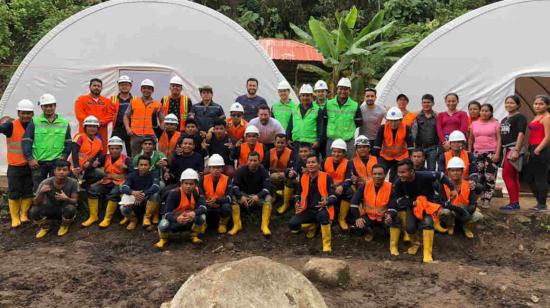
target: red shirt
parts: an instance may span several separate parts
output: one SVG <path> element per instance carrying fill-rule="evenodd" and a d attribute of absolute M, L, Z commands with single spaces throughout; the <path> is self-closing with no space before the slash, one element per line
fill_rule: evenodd
<path fill-rule="evenodd" d="M 449 115 L 448 112 L 442 112 L 438 113 L 437 118 L 437 131 L 440 142 L 442 144 L 446 141 L 451 132 L 458 130 L 462 132 L 466 137 L 468 132 L 469 120 L 467 113 L 463 111 L 456 111 L 453 115 Z"/>

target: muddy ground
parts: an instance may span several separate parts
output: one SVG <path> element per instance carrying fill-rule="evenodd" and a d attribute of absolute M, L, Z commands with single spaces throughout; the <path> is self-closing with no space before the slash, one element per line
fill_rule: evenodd
<path fill-rule="evenodd" d="M 161 303 L 170 300 L 187 277 L 212 263 L 234 260 L 253 255 L 262 255 L 292 266 L 300 270 L 311 256 L 321 256 L 320 236 L 308 241 L 303 235 L 290 235 L 285 224 L 286 217 L 274 217 L 272 224 L 273 238 L 263 239 L 259 232 L 259 223 L 251 221 L 251 217 L 245 218 L 245 231 L 234 237 L 216 235 L 215 230 L 208 230 L 203 247 L 196 247 L 189 243 L 185 235 L 172 241 L 164 252 L 157 251 L 153 246 L 157 238 L 156 234 L 139 229 L 130 233 L 116 223 L 106 230 L 100 230 L 97 225 L 87 229 L 80 228 L 79 223 L 84 219 L 83 212 L 66 237 L 58 238 L 53 231 L 43 240 L 34 240 L 36 227 L 28 224 L 15 231 L 10 229 L 7 211 L 3 205 L 0 217 L 0 307 L 158 307 Z M 440 263 L 428 265 L 421 264 L 421 248 L 417 256 L 405 255 L 406 245 L 400 244 L 401 256 L 394 258 L 389 256 L 387 237 L 380 234 L 370 243 L 341 233 L 333 226 L 333 258 L 345 259 L 351 265 L 352 281 L 348 287 L 329 288 L 316 283 L 329 307 L 549 307 L 550 234 L 539 226 L 548 220 L 548 216 L 531 216 L 526 212 L 516 215 L 507 215 L 492 209 L 485 212 L 487 219 L 477 230 L 475 240 L 467 240 L 459 231 L 454 236 L 436 235 L 434 257 Z M 494 199 L 495 207 L 503 203 L 505 199 Z M 532 200 L 522 200 L 523 204 L 530 204 Z"/>

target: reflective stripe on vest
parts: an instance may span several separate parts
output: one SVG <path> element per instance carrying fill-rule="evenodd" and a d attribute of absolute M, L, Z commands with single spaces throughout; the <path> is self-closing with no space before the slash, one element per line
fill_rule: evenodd
<path fill-rule="evenodd" d="M 214 191 L 214 185 L 213 176 L 210 174 L 204 176 L 203 188 L 207 199 L 212 199 L 210 198 L 216 199 L 221 198 L 225 196 L 228 183 L 228 176 L 221 174 L 215 189 Z"/>
<path fill-rule="evenodd" d="M 464 179 L 461 183 L 460 187 L 460 191 L 451 203 L 454 205 L 459 206 L 467 207 L 468 206 L 470 201 L 469 202 L 470 191 L 469 182 L 465 180 Z M 450 195 L 450 191 L 451 191 L 447 185 L 444 185 L 444 189 L 446 194 L 447 199 Z"/>
<path fill-rule="evenodd" d="M 300 181 L 302 190 L 300 204 L 303 210 L 307 208 L 307 197 L 309 193 L 310 176 L 308 172 L 305 172 L 301 177 Z M 328 198 L 328 194 L 327 185 L 328 173 L 319 171 L 317 178 L 317 185 L 318 191 L 322 198 Z M 334 207 L 330 205 L 327 209 L 329 216 L 330 220 L 334 220 Z"/>
<path fill-rule="evenodd" d="M 470 165 L 468 152 L 464 150 L 461 150 L 459 157 L 463 160 L 465 168 L 464 169 L 463 174 L 463 178 L 465 178 L 465 179 L 469 177 L 469 167 Z M 454 156 L 452 152 L 452 150 L 449 150 L 445 152 L 445 173 L 448 174 L 446 166 L 447 166 L 449 160 Z"/>
<path fill-rule="evenodd" d="M 372 220 L 382 221 L 383 217 L 383 213 L 387 210 L 389 202 L 391 197 L 392 189 L 392 185 L 390 182 L 384 181 L 377 193 L 375 188 L 374 181 L 369 180 L 365 185 L 363 196 L 363 201 L 359 209 L 361 217 L 366 214 Z"/>
<path fill-rule="evenodd" d="M 64 149 L 67 130 L 69 126 L 69 122 L 58 114 L 52 124 L 47 120 L 43 114 L 33 118 L 33 122 L 35 128 L 33 144 L 33 158 L 39 161 L 49 161 L 59 159 Z"/>
<path fill-rule="evenodd" d="M 250 151 L 250 145 L 247 143 L 243 143 L 240 147 L 239 166 L 243 166 L 247 164 L 248 155 Z M 260 156 L 260 161 L 263 161 L 264 155 L 263 144 L 257 141 L 254 147 L 254 151 L 258 152 Z"/>
<path fill-rule="evenodd" d="M 78 134 L 72 139 L 76 143 L 81 136 L 82 138 L 82 144 L 80 145 L 80 149 L 78 155 L 78 161 L 81 168 L 87 161 L 96 156 L 102 149 L 102 141 L 96 137 L 91 141 L 88 136 L 84 134 Z"/>
<path fill-rule="evenodd" d="M 105 163 L 104 170 L 106 176 L 102 179 L 101 184 L 106 184 L 113 183 L 116 185 L 121 185 L 125 181 L 126 177 L 126 171 L 123 167 L 125 164 L 127 157 L 126 155 L 121 154 L 117 160 L 113 164 L 112 159 L 110 154 L 108 154 L 105 159 Z M 128 167 L 130 166 L 125 166 Z"/>
<path fill-rule="evenodd" d="M 334 139 L 341 138 L 346 141 L 351 140 L 354 136 L 356 128 L 354 119 L 359 105 L 349 97 L 344 105 L 340 106 L 338 103 L 337 98 L 332 99 L 327 101 L 326 107 L 326 111 L 328 119 L 327 128 L 327 138 Z"/>
<path fill-rule="evenodd" d="M 190 99 L 186 96 L 180 95 L 179 104 L 179 111 L 180 115 L 179 124 L 180 131 L 184 131 L 185 129 L 185 125 L 189 110 L 188 109 L 188 99 Z M 162 109 L 163 107 L 164 116 L 168 115 L 169 106 L 171 97 L 169 96 L 164 96 L 163 98 Z"/>
<path fill-rule="evenodd" d="M 146 107 L 143 101 L 140 97 L 133 97 L 131 101 L 131 111 L 132 111 L 130 127 L 133 132 L 137 135 L 143 136 L 144 135 L 154 135 L 155 133 L 153 129 L 153 123 L 152 119 L 153 115 L 161 110 L 161 106 L 159 102 L 152 100 Z"/>
<path fill-rule="evenodd" d="M 273 171 L 278 172 L 283 171 L 288 167 L 288 163 L 290 159 L 292 152 L 288 147 L 285 147 L 282 154 L 279 157 L 275 148 L 270 149 L 270 171 Z"/>
<path fill-rule="evenodd" d="M 369 158 L 366 165 L 365 165 L 360 157 L 356 151 L 356 153 L 353 160 L 354 167 L 358 177 L 360 177 L 364 179 L 371 178 L 372 176 L 372 167 L 376 164 L 378 163 L 377 159 L 375 156 L 369 155 Z"/>
<path fill-rule="evenodd" d="M 335 185 L 337 185 L 343 182 L 344 182 L 347 169 L 349 161 L 345 158 L 341 160 L 336 169 L 334 167 L 334 160 L 332 157 L 328 157 L 325 162 L 324 165 L 324 171 L 326 172 L 333 178 Z"/>
<path fill-rule="evenodd" d="M 28 164 L 28 163 L 23 154 L 21 142 L 23 138 L 25 131 L 19 119 L 17 119 L 12 122 L 12 127 L 13 127 L 11 136 L 8 138 L 6 138 L 7 146 L 7 157 L 8 165 L 15 166 L 23 166 Z"/>
<path fill-rule="evenodd" d="M 313 143 L 317 141 L 317 123 L 319 111 L 319 106 L 313 106 L 307 110 L 303 117 L 300 110 L 300 105 L 298 105 L 293 108 L 292 115 L 292 140 L 295 141 L 302 142 Z"/>
<path fill-rule="evenodd" d="M 381 148 L 380 152 L 380 156 L 389 161 L 393 160 L 397 160 L 397 161 L 405 159 L 409 157 L 406 140 L 406 127 L 402 122 L 398 128 L 394 139 L 393 134 L 391 127 L 387 124 L 384 125 L 384 134 Z"/>
<path fill-rule="evenodd" d="M 193 193 L 191 195 L 191 200 L 187 199 L 187 195 L 184 191 L 183 187 L 179 187 L 180 195 L 180 201 L 179 206 L 173 211 L 176 212 L 184 212 L 195 209 L 195 201 Z"/>

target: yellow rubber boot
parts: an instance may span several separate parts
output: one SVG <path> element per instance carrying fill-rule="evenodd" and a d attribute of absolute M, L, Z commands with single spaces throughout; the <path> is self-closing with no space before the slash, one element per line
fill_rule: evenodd
<path fill-rule="evenodd" d="M 28 213 L 31 207 L 33 202 L 33 198 L 24 198 L 20 200 L 22 201 L 21 202 L 20 219 L 21 223 L 24 223 L 29 221 Z"/>
<path fill-rule="evenodd" d="M 138 220 L 136 215 L 135 214 L 134 212 L 127 217 L 129 221 L 129 224 L 128 224 L 126 229 L 130 231 L 135 230 L 137 226 L 137 222 Z"/>
<path fill-rule="evenodd" d="M 471 222 L 463 224 L 463 228 L 464 234 L 467 238 L 472 239 L 474 238 L 474 235 L 473 230 L 475 226 L 475 223 Z"/>
<path fill-rule="evenodd" d="M 160 222 L 160 203 L 156 203 L 155 201 L 155 208 L 152 217 L 152 223 L 156 225 Z"/>
<path fill-rule="evenodd" d="M 36 237 L 38 239 L 40 239 L 46 236 L 50 229 L 50 221 L 45 218 L 44 218 L 37 222 L 37 223 L 40 227 L 39 231 L 37 232 Z"/>
<path fill-rule="evenodd" d="M 272 205 L 269 203 L 264 203 L 262 207 L 262 216 L 261 227 L 261 231 L 264 236 L 270 236 L 271 232 L 269 228 L 270 216 L 271 218 Z"/>
<path fill-rule="evenodd" d="M 155 210 L 155 203 L 150 201 L 149 200 L 146 204 L 145 212 L 143 218 L 142 226 L 145 228 L 147 228 L 151 226 L 151 219 Z"/>
<path fill-rule="evenodd" d="M 100 228 L 107 228 L 111 223 L 112 218 L 117 208 L 117 204 L 115 201 L 109 200 L 107 204 L 107 205 L 104 218 L 100 224 L 99 225 Z"/>
<path fill-rule="evenodd" d="M 242 226 L 240 212 L 240 205 L 236 204 L 232 204 L 232 211 L 233 227 L 228 233 L 229 235 L 233 235 L 237 234 L 241 229 L 242 231 Z"/>
<path fill-rule="evenodd" d="M 424 230 L 423 231 L 423 262 L 426 263 L 432 263 L 433 261 L 432 253 L 433 247 L 434 234 L 434 230 L 430 230 L 426 229 Z"/>
<path fill-rule="evenodd" d="M 325 224 L 327 225 L 321 225 L 322 244 L 323 248 L 323 252 L 328 253 L 330 253 L 332 251 L 331 244 L 331 225 L 329 224 Z"/>
<path fill-rule="evenodd" d="M 93 199 L 89 198 L 88 201 L 89 214 L 89 218 L 80 225 L 84 227 L 88 227 L 90 226 L 99 220 L 98 214 L 99 200 L 100 199 Z"/>
<path fill-rule="evenodd" d="M 345 231 L 349 230 L 349 227 L 346 221 L 346 218 L 349 212 L 350 208 L 350 202 L 348 201 L 342 200 L 340 204 L 340 210 L 338 216 L 338 222 L 341 229 L 341 230 Z"/>
<path fill-rule="evenodd" d="M 20 226 L 21 224 L 20 218 L 21 202 L 18 198 L 18 200 L 12 199 L 8 199 L 8 205 L 11 218 L 11 226 L 12 228 L 16 228 Z"/>
<path fill-rule="evenodd" d="M 448 229 L 441 226 L 440 220 L 439 219 L 436 221 L 434 221 L 434 230 L 441 233 L 447 233 L 448 231 Z"/>
<path fill-rule="evenodd" d="M 401 230 L 403 233 L 403 240 L 404 242 L 408 242 L 410 241 L 410 237 L 408 233 L 406 231 L 406 211 L 398 211 L 398 213 L 401 223 Z"/>
<path fill-rule="evenodd" d="M 57 235 L 61 237 L 66 235 L 68 233 L 70 225 L 73 221 L 75 219 L 68 219 L 62 218 L 62 221 L 59 229 L 58 230 Z"/>
<path fill-rule="evenodd" d="M 284 214 L 289 207 L 290 205 L 290 201 L 292 197 L 294 194 L 294 189 L 286 186 L 284 187 L 283 196 L 283 204 L 277 209 L 277 213 L 280 214 Z"/>
<path fill-rule="evenodd" d="M 229 217 L 225 217 L 227 218 L 222 218 L 219 220 L 218 231 L 219 234 L 225 234 L 227 231 L 227 226 L 229 219 Z"/>
<path fill-rule="evenodd" d="M 191 230 L 191 242 L 194 244 L 200 244 L 204 242 L 199 238 L 199 234 L 200 234 L 202 229 L 202 225 L 197 225 L 193 224 Z"/>
<path fill-rule="evenodd" d="M 415 234 L 410 234 L 410 241 L 411 245 L 407 251 L 408 254 L 412 255 L 416 255 L 416 254 L 418 251 L 420 244 L 419 237 L 418 233 L 413 233 Z"/>
<path fill-rule="evenodd" d="M 155 244 L 155 248 L 156 247 L 160 249 L 163 249 L 164 247 L 168 242 L 168 233 L 166 232 L 160 232 L 160 231 L 158 232 L 159 236 L 159 241 Z"/>
<path fill-rule="evenodd" d="M 390 254 L 393 256 L 398 256 L 399 254 L 398 247 L 398 243 L 401 231 L 401 229 L 400 228 L 390 227 Z"/>
<path fill-rule="evenodd" d="M 126 217 L 122 217 L 124 218 L 119 222 L 119 225 L 124 225 L 128 223 L 129 221 L 130 220 Z"/>
<path fill-rule="evenodd" d="M 301 228 L 305 233 L 306 231 L 306 238 L 310 239 L 315 237 L 317 229 L 317 224 L 315 223 L 310 223 L 306 224 L 302 224 L 301 226 Z"/>

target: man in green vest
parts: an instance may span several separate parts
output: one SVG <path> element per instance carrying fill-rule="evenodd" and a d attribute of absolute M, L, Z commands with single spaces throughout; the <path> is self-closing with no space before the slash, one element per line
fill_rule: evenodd
<path fill-rule="evenodd" d="M 299 95 L 300 103 L 299 105 L 294 106 L 289 120 L 289 124 L 286 130 L 286 133 L 289 138 L 289 143 L 293 144 L 295 153 L 299 152 L 300 145 L 307 144 L 317 152 L 320 148 L 320 142 L 324 139 L 322 135 L 323 131 L 323 114 L 321 109 L 317 106 L 313 104 L 313 90 L 310 84 L 304 84 L 300 89 Z"/>
<path fill-rule="evenodd" d="M 272 105 L 272 116 L 279 121 L 285 131 L 287 129 L 290 118 L 292 114 L 292 111 L 297 104 L 290 99 L 290 95 L 291 87 L 289 83 L 285 80 L 280 82 L 277 89 L 279 94 L 280 100 Z"/>
<path fill-rule="evenodd" d="M 33 187 L 33 192 L 36 193 L 39 185 L 43 180 L 54 175 L 55 161 L 59 159 L 66 160 L 71 151 L 72 141 L 69 121 L 56 113 L 56 100 L 54 96 L 50 94 L 43 94 L 39 100 L 39 104 L 43 112 L 40 116 L 34 117 L 27 127 L 22 142 L 22 146 L 24 155 L 27 160 L 32 171 Z"/>
<path fill-rule="evenodd" d="M 356 128 L 362 126 L 362 115 L 358 103 L 350 98 L 351 82 L 348 78 L 341 78 L 337 85 L 337 96 L 327 101 L 324 111 L 324 117 L 326 125 L 326 132 L 327 140 L 326 151 L 327 155 L 330 154 L 330 149 L 332 142 L 336 139 L 342 139 L 346 142 L 348 150 L 347 154 L 350 159 L 353 158 L 354 152 L 354 137 Z"/>
<path fill-rule="evenodd" d="M 314 92 L 315 100 L 313 104 L 319 106 L 317 107 L 324 108 L 325 106 L 327 101 L 328 91 L 328 87 L 327 83 L 323 80 L 319 80 L 315 83 L 314 88 Z"/>

